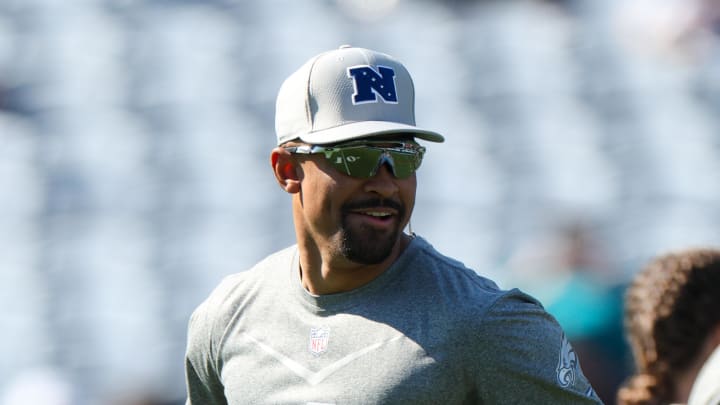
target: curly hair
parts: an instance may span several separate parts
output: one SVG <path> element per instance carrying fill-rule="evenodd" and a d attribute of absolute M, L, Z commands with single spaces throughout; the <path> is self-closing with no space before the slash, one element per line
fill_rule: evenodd
<path fill-rule="evenodd" d="M 720 321 L 720 264 L 720 250 L 707 248 L 679 251 L 659 256 L 650 261 L 634 279 L 626 293 L 625 300 L 625 329 L 632 351 L 637 370 L 618 392 L 618 405 L 641 405 L 668 404 L 674 400 L 674 382 L 678 373 L 686 370 L 697 357 L 705 340 Z"/>

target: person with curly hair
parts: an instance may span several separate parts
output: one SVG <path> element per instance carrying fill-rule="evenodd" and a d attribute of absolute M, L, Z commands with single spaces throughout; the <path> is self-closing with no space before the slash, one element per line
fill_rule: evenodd
<path fill-rule="evenodd" d="M 633 354 L 636 371 L 618 391 L 618 405 L 689 404 L 720 405 L 720 380 L 708 381 L 708 375 L 717 375 L 720 341 L 720 249 L 703 248 L 680 250 L 655 257 L 635 277 L 626 294 L 625 301 L 625 329 Z"/>

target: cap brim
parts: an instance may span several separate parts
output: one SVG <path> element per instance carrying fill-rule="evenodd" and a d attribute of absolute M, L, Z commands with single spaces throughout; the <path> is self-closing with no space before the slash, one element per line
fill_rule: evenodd
<path fill-rule="evenodd" d="M 319 131 L 307 133 L 299 136 L 301 140 L 310 144 L 314 144 L 318 145 L 335 143 L 364 138 L 377 137 L 392 134 L 410 134 L 417 138 L 433 142 L 444 142 L 444 137 L 436 132 L 405 124 L 385 121 L 365 121 L 351 123 Z"/>

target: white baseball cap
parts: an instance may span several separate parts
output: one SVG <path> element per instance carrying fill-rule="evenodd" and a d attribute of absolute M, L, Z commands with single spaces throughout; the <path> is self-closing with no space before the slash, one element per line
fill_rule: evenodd
<path fill-rule="evenodd" d="M 355 139 L 402 133 L 408 133 L 417 138 L 435 142 L 444 142 L 444 137 L 438 133 L 415 126 L 414 101 L 414 86 L 410 74 L 402 64 L 391 56 L 367 49 L 343 45 L 338 49 L 322 53 L 312 58 L 285 80 L 277 94 L 275 124 L 278 145 L 293 140 L 299 140 L 311 144 L 329 144 Z"/>

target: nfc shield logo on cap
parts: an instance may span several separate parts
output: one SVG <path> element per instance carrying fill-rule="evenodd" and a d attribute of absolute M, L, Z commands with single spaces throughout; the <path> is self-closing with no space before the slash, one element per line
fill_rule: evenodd
<path fill-rule="evenodd" d="M 360 104 L 377 102 L 377 96 L 380 96 L 385 103 L 397 104 L 398 100 L 395 82 L 395 73 L 392 68 L 384 66 L 377 66 L 377 71 L 368 65 L 362 65 L 347 68 L 347 75 L 353 80 L 355 92 L 352 97 L 353 104 Z"/>
<path fill-rule="evenodd" d="M 414 137 L 440 143 L 445 139 L 436 132 L 415 126 L 414 101 L 414 86 L 409 73 L 402 63 L 389 55 L 368 49 L 343 46 L 340 49 L 324 52 L 310 59 L 283 82 L 277 96 L 275 124 L 278 145 L 291 140 L 301 140 L 305 143 L 323 145 L 355 139 L 389 135 L 396 133 L 412 134 Z"/>

